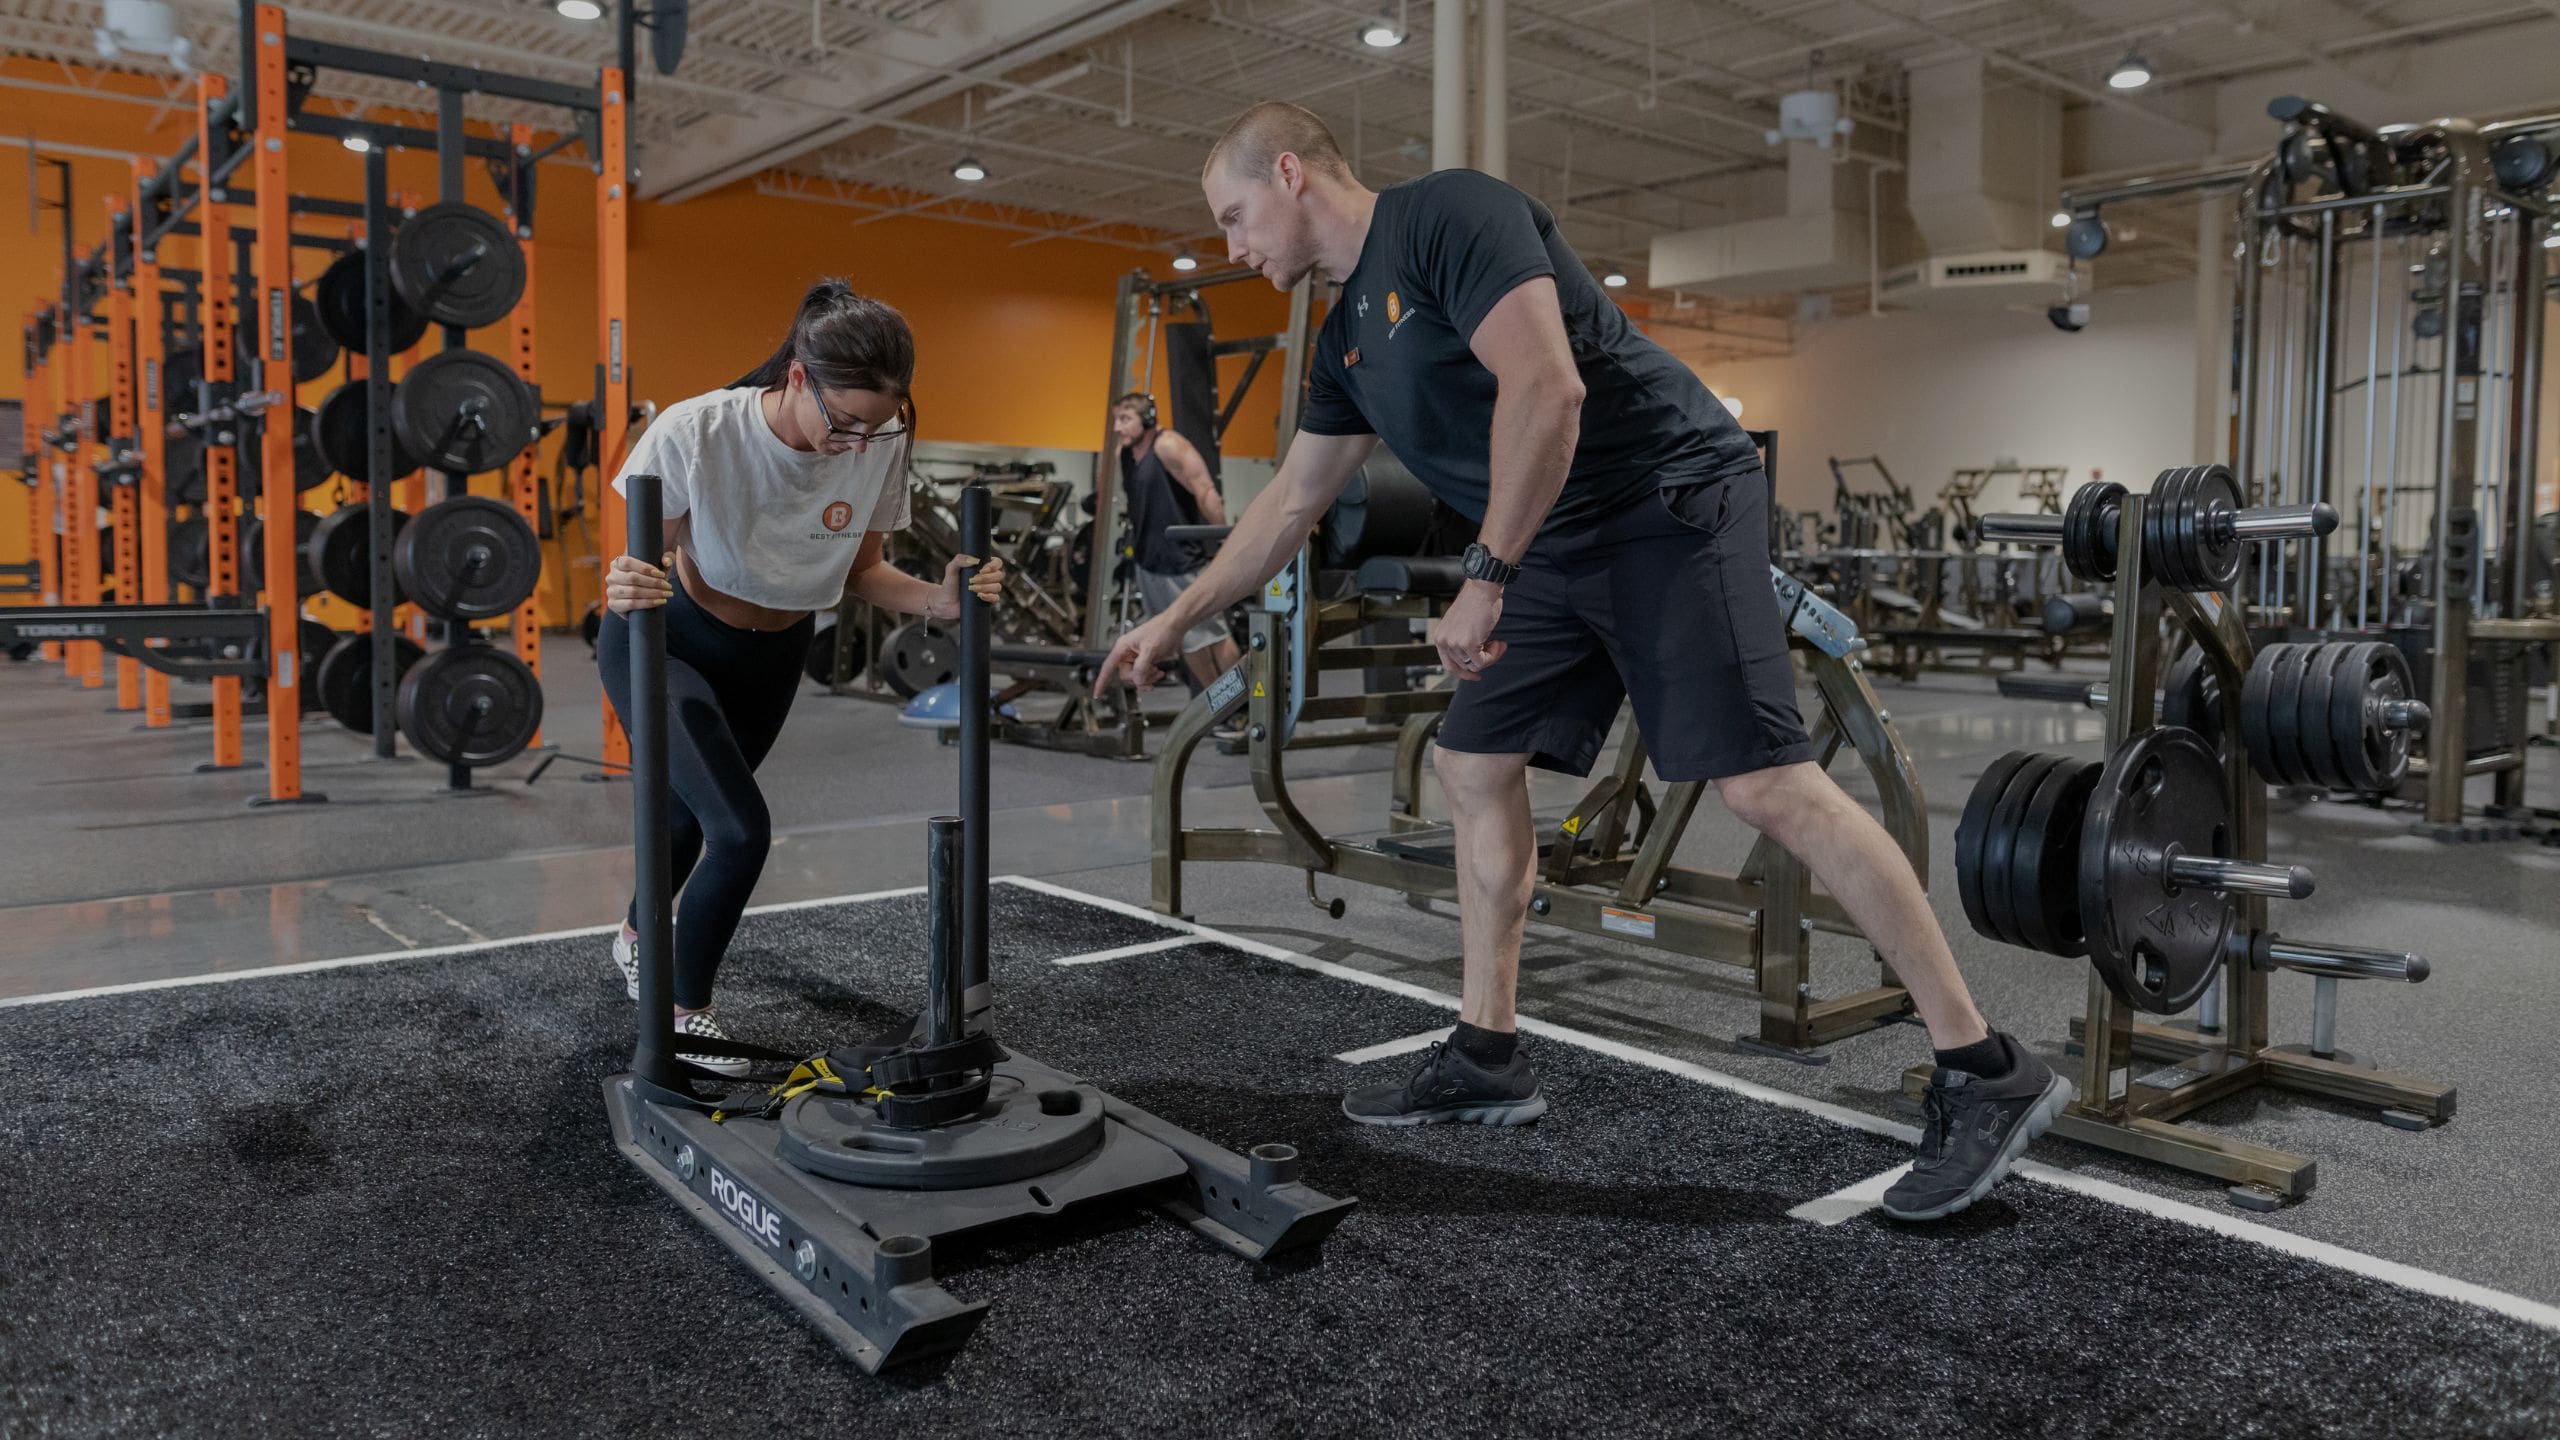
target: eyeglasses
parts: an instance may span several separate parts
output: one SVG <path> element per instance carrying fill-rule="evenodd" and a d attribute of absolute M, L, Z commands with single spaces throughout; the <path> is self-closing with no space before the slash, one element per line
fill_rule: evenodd
<path fill-rule="evenodd" d="M 846 439 L 862 445 L 903 435 L 909 430 L 909 413 L 902 401 L 899 414 L 895 419 L 880 426 L 866 429 L 841 424 L 813 385 L 809 391 L 826 424 L 826 440 Z"/>

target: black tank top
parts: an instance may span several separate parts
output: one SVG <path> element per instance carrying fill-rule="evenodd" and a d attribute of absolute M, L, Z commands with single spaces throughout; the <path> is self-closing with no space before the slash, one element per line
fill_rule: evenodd
<path fill-rule="evenodd" d="M 1198 546 L 1170 541 L 1164 533 L 1169 526 L 1203 524 L 1196 497 L 1171 477 L 1151 443 L 1142 458 L 1133 447 L 1123 449 L 1121 456 L 1125 502 L 1134 538 L 1137 564 L 1148 570 L 1167 575 L 1188 574 L 1204 565 L 1206 552 Z"/>

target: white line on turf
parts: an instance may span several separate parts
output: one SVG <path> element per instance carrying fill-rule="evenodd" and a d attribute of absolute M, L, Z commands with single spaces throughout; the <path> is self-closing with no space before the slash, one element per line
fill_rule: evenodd
<path fill-rule="evenodd" d="M 2560 1331 L 2560 1307 L 2250 1221 L 2237 1216 L 2034 1161 L 2022 1159 L 2013 1173 L 2036 1182 L 2414 1291 L 2468 1304 L 2546 1329 Z M 1869 1133 L 1916 1142 L 1917 1128 L 1754 1083 L 1691 1063 L 1555 1024 L 1522 1017 L 1522 1030 Z M 1359 985 L 1455 1010 L 1458 997 L 1400 980 L 1326 962 L 1194 922 L 1172 919 L 1130 904 L 1025 877 L 1006 876 L 999 882 L 1079 901 Z"/>
<path fill-rule="evenodd" d="M 1194 936 L 1178 935 L 1164 939 L 1128 945 L 1110 949 L 1056 958 L 1052 963 L 1061 966 L 1093 964 L 1202 943 Z"/>
<path fill-rule="evenodd" d="M 1342 1053 L 1332 1057 L 1338 1062 L 1355 1065 L 1363 1064 L 1421 1050 L 1434 1042 L 1445 1039 L 1453 1033 L 1450 1029 L 1443 1028 L 1425 1031 Z"/>
<path fill-rule="evenodd" d="M 521 935 L 220 972 L 171 977 L 31 995 L 0 998 L 0 1009 L 105 996 L 330 970 L 391 961 L 464 954 L 505 946 L 608 934 L 619 929 L 619 921 L 603 924 Z M 870 892 L 753 906 L 747 914 L 772 914 L 832 905 L 897 898 L 922 893 L 922 885 Z"/>
<path fill-rule="evenodd" d="M 1911 1166 L 1907 1163 L 1794 1207 L 1788 1213 L 1790 1217 L 1825 1226 L 1834 1226 L 1854 1218 L 1878 1206 L 1888 1188 L 1910 1170 Z"/>

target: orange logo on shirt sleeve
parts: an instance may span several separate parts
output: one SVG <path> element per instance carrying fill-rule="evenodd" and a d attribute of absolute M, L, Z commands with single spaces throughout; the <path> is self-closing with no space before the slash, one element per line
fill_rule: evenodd
<path fill-rule="evenodd" d="M 853 517 L 853 507 L 846 501 L 837 501 L 827 506 L 822 515 L 822 522 L 830 532 L 841 532 L 850 524 Z"/>

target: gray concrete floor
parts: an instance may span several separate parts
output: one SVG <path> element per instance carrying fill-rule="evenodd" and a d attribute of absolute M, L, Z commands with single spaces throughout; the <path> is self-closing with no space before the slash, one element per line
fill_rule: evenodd
<path fill-rule="evenodd" d="M 491 794 L 447 799 L 431 765 L 367 761 L 364 741 L 322 721 L 307 732 L 306 775 L 329 805 L 251 811 L 258 773 L 194 774 L 210 743 L 201 726 L 147 734 L 48 667 L 0 668 L 0 725 L 13 757 L 0 782 L 0 998 L 601 924 L 617 916 L 628 892 L 627 791 L 559 768 L 528 788 L 529 758 L 489 776 Z M 2268 1223 L 2547 1301 L 2560 1301 L 2560 1085 L 2546 1061 L 2560 991 L 2560 852 L 2526 843 L 2447 848 L 2406 834 L 2405 818 L 2353 806 L 2274 802 L 2270 853 L 2314 868 L 2319 894 L 2275 905 L 2274 924 L 2289 936 L 2420 949 L 2436 964 L 2426 985 L 2349 984 L 2342 995 L 2341 1045 L 2382 1068 L 2458 1084 L 2461 1110 L 2452 1124 L 2417 1135 L 2390 1129 L 2354 1108 L 2276 1091 L 2245 1095 L 2207 1110 L 2202 1125 L 2318 1159 L 2318 1190 Z M 780 834 L 757 898 L 769 903 L 881 890 L 922 881 L 921 818 L 950 806 L 956 752 L 897 724 L 889 706 L 808 693 L 764 771 Z M 1735 1046 L 1756 1020 L 1746 974 L 1618 943 L 1534 927 L 1523 963 L 1525 1012 L 1819 1098 L 1884 1112 L 1903 1069 L 1928 1053 L 1919 1029 L 1899 1026 L 1831 1046 L 1829 1064 L 1809 1067 Z M 1930 801 L 1933 900 L 1986 1014 L 2058 1061 L 2068 1021 L 2084 1007 L 2087 968 L 1974 937 L 1954 896 L 1953 828 L 1972 780 L 2000 752 L 2021 746 L 2098 755 L 2101 719 L 2060 705 L 1997 699 L 1986 679 L 1941 676 L 1881 685 Z M 1148 766 L 998 747 L 993 866 L 1141 905 L 1148 900 Z M 1309 907 L 1299 873 L 1263 865 L 1195 867 L 1189 903 L 1202 923 L 1446 991 L 1459 986 L 1458 933 L 1452 908 L 1326 882 L 1349 908 L 1338 922 Z M 1337 834 L 1381 824 L 1386 746 L 1292 756 L 1293 795 L 1315 824 Z M 550 742 L 592 755 L 598 718 L 590 662 L 574 639 L 550 647 Z M 2040 1155 L 2157 1192 L 2220 1205 L 2220 1187 L 2159 1167 L 2049 1140 Z M 1203 753 L 1191 770 L 1195 824 L 1259 824 L 1240 760 Z M 1730 870 L 1749 836 L 1710 801 L 1681 848 L 1683 863 Z M 1825 937 L 1817 943 L 1816 989 L 1853 989 L 1873 976 L 1862 946 Z M 2307 1038 L 2311 982 L 2281 972 L 2271 981 L 2277 1038 Z M 1533 789 L 1542 812 L 1562 810 L 1582 785 L 1542 776 Z M 2553 755 L 2542 751 L 2536 802 L 2560 803 Z"/>

